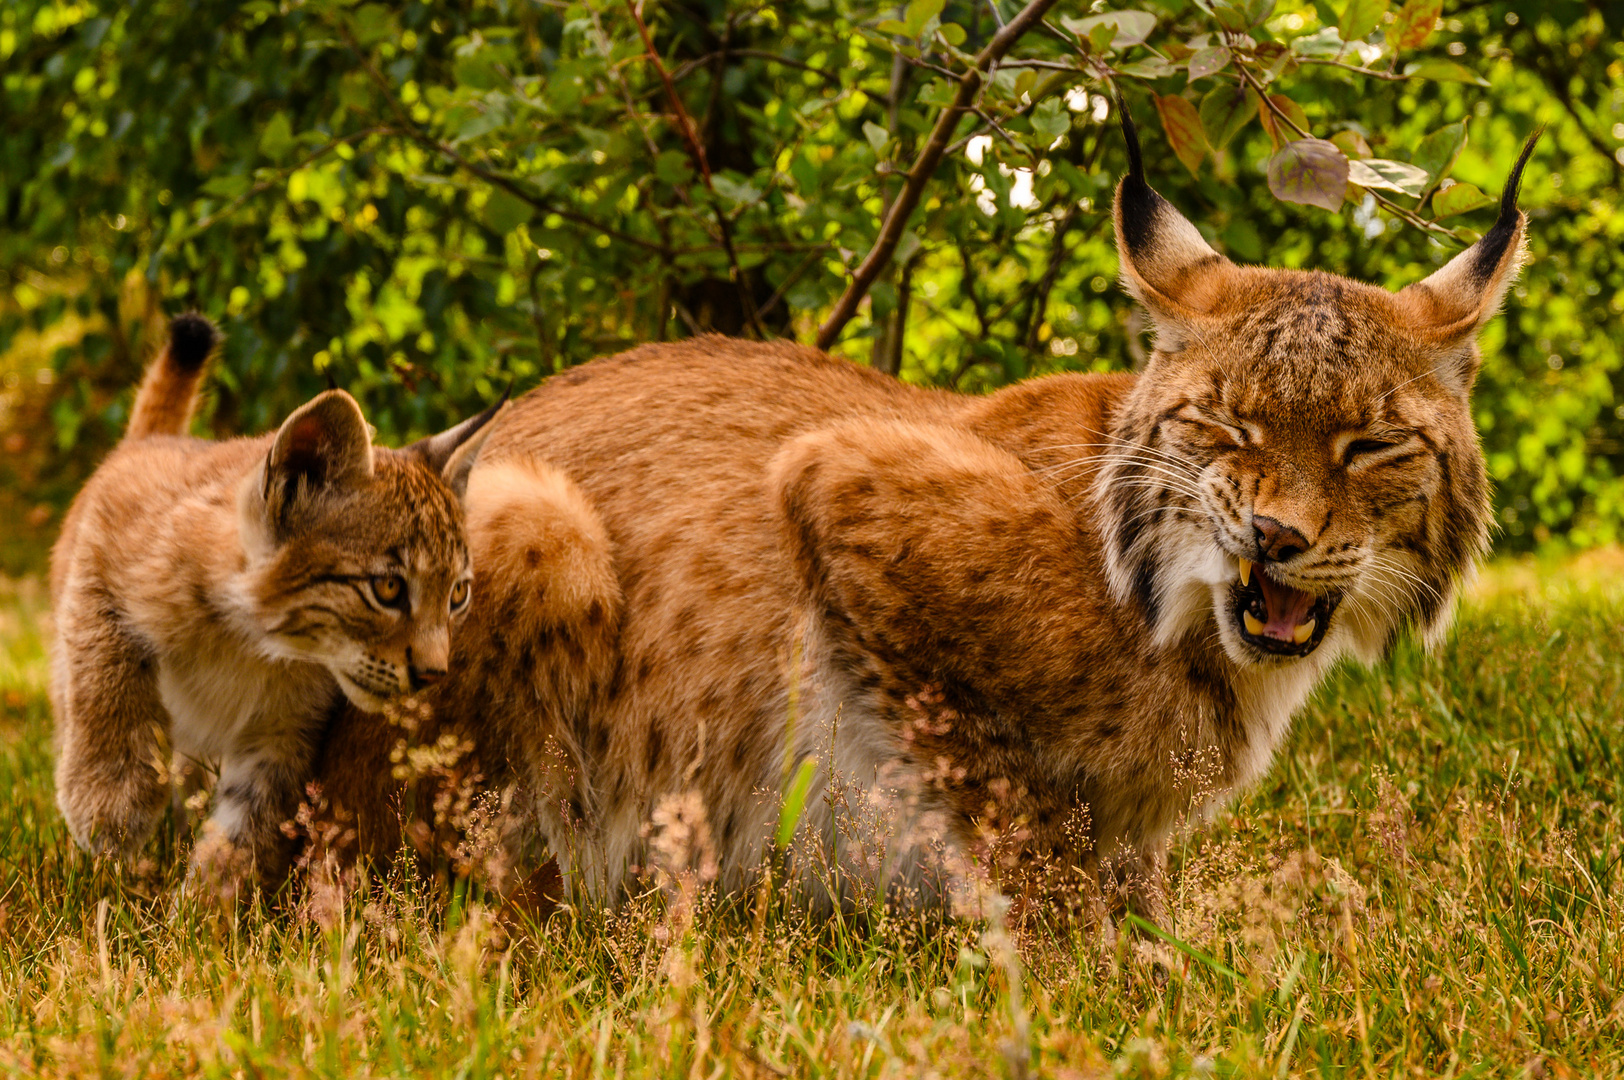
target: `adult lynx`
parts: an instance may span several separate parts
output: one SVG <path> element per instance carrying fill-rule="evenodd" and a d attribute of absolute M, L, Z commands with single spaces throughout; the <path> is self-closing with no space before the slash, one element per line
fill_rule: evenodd
<path fill-rule="evenodd" d="M 1450 622 L 1452 597 L 1487 543 L 1489 493 L 1469 407 L 1480 327 L 1495 313 L 1522 260 L 1525 219 L 1514 200 L 1527 149 L 1511 174 L 1494 229 L 1431 276 L 1395 293 L 1325 273 L 1237 266 L 1211 250 L 1195 228 L 1147 185 L 1130 127 L 1131 171 L 1117 189 L 1114 218 L 1124 281 L 1155 321 L 1156 347 L 1142 375 L 1049 375 L 978 398 L 911 386 L 796 345 L 707 338 L 641 348 L 560 374 L 517 403 L 482 458 L 500 469 L 543 457 L 572 476 L 589 501 L 580 535 L 601 532 L 623 596 L 616 655 L 574 669 L 597 684 L 568 711 L 486 707 L 494 694 L 528 686 L 539 659 L 563 665 L 584 627 L 551 626 L 537 639 L 469 633 L 458 644 L 472 662 L 429 699 L 442 719 L 510 746 L 538 792 L 542 830 L 576 889 L 604 899 L 620 895 L 629 868 L 648 863 L 650 818 L 662 800 L 698 792 L 723 886 L 745 887 L 771 846 L 788 766 L 810 756 L 820 765 L 803 826 L 852 871 L 905 884 L 927 868 L 916 852 L 875 860 L 884 833 L 934 815 L 952 848 L 975 844 L 983 824 L 1010 826 L 1022 859 L 1092 866 L 1109 857 L 1154 864 L 1180 818 L 1213 807 L 1264 772 L 1296 709 L 1338 656 L 1375 658 L 1409 627 L 1435 640 Z M 480 588 L 521 597 L 538 561 L 510 558 Z M 520 516 L 495 532 L 520 549 L 538 519 Z"/>
<path fill-rule="evenodd" d="M 285 856 L 278 826 L 293 813 L 308 778 L 315 742 L 340 694 L 365 711 L 447 674 L 451 627 L 469 606 L 471 573 L 460 504 L 466 480 L 496 408 L 401 451 L 375 448 L 358 404 L 343 391 L 328 391 L 293 413 L 274 435 L 217 443 L 183 437 L 216 330 L 202 317 L 187 314 L 172 321 L 169 341 L 141 384 L 126 437 L 91 478 L 73 505 L 52 556 L 51 581 L 57 633 L 50 676 L 59 754 L 56 774 L 58 802 L 77 843 L 93 851 L 132 854 L 142 846 L 169 798 L 171 753 L 220 765 L 211 830 L 225 844 L 199 845 L 274 878 Z"/>

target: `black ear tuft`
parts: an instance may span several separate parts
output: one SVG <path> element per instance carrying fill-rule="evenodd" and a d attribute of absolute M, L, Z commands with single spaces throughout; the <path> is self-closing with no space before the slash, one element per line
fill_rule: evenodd
<path fill-rule="evenodd" d="M 1121 241 L 1131 254 L 1146 254 L 1153 241 L 1156 219 L 1166 201 L 1148 185 L 1144 169 L 1141 146 L 1130 112 L 1119 90 L 1115 98 L 1129 161 L 1129 169 L 1120 186 L 1118 194 L 1120 213 Z"/>
<path fill-rule="evenodd" d="M 1477 244 L 1478 251 L 1472 263 L 1472 275 L 1480 280 L 1486 280 L 1492 275 L 1516 232 L 1521 215 L 1517 202 L 1524 169 L 1544 129 L 1540 126 L 1530 135 L 1505 185 L 1496 222 Z"/>
<path fill-rule="evenodd" d="M 1129 169 L 1126 180 L 1141 185 L 1146 185 L 1141 148 L 1136 128 L 1124 98 L 1118 88 L 1115 94 L 1115 102 L 1124 136 L 1129 163 Z"/>
<path fill-rule="evenodd" d="M 220 340 L 220 334 L 212 322 L 200 313 L 188 312 L 175 317 L 169 324 L 169 359 L 176 369 L 187 374 L 195 373 L 201 369 Z"/>

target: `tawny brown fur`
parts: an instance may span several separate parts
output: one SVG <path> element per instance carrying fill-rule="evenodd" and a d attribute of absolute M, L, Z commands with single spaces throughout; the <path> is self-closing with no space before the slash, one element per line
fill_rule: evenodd
<path fill-rule="evenodd" d="M 790 765 L 811 756 L 820 766 L 802 830 L 857 879 L 931 888 L 930 839 L 973 852 L 989 824 L 1016 838 L 1021 860 L 1093 867 L 1107 858 L 1154 866 L 1170 832 L 1262 774 L 1298 706 L 1338 656 L 1374 657 L 1408 626 L 1435 638 L 1447 623 L 1454 590 L 1486 543 L 1487 486 L 1468 406 L 1479 328 L 1494 313 L 1521 260 L 1522 216 L 1426 280 L 1396 294 L 1327 274 L 1236 267 L 1209 250 L 1197 231 L 1135 176 L 1118 189 L 1117 230 L 1125 280 L 1156 320 L 1158 345 L 1143 375 L 1041 377 L 980 399 L 914 387 L 795 345 L 706 338 L 633 350 L 559 375 L 519 402 L 486 448 L 481 469 L 563 469 L 587 498 L 525 503 L 517 470 L 474 545 L 508 553 L 481 565 L 480 592 L 514 606 L 482 609 L 458 643 L 468 662 L 425 699 L 436 715 L 511 758 L 543 807 L 539 827 L 575 891 L 612 901 L 650 854 L 648 823 L 663 800 L 700 793 L 723 886 L 741 889 L 763 865 Z M 538 632 L 536 589 L 560 580 L 547 561 L 515 557 L 536 530 L 568 532 L 594 578 L 612 564 L 619 589 L 602 579 L 598 599 L 623 602 L 612 659 L 597 606 Z M 574 702 L 549 700 L 543 684 L 562 676 Z M 1247 628 L 1248 603 L 1271 621 L 1260 635 Z"/>
<path fill-rule="evenodd" d="M 195 315 L 175 320 L 169 343 L 150 369 L 134 406 L 130 433 L 95 473 L 73 505 L 51 559 L 56 628 L 51 685 L 58 743 L 57 798 L 75 840 L 92 851 L 132 855 L 140 849 L 170 798 L 172 757 L 219 767 L 211 843 L 198 848 L 230 865 L 247 864 L 263 875 L 276 875 L 286 855 L 279 829 L 302 797 L 316 740 L 341 692 L 368 709 L 446 672 L 452 625 L 466 603 L 460 596 L 470 574 L 459 497 L 490 416 L 399 452 L 374 447 L 357 405 L 339 390 L 326 393 L 295 413 L 275 435 L 217 443 L 183 437 L 214 330 Z M 401 588 L 393 606 L 369 598 L 376 583 L 392 580 Z"/>

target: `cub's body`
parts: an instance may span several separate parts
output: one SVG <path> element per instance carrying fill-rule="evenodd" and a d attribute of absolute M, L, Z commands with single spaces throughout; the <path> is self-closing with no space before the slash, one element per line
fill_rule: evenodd
<path fill-rule="evenodd" d="M 375 448 L 360 408 L 346 393 L 330 390 L 294 412 L 275 434 L 220 444 L 183 437 L 216 332 L 206 319 L 179 317 L 137 394 L 128 433 L 77 497 L 53 552 L 51 579 L 56 628 L 50 685 L 57 728 L 57 800 L 76 842 L 92 852 L 135 856 L 171 797 L 174 763 L 185 769 L 218 768 L 213 811 L 192 862 L 231 883 L 250 873 L 274 885 L 291 853 L 281 829 L 301 800 L 327 719 L 343 696 L 367 711 L 446 675 L 452 623 L 466 610 L 470 575 L 460 501 L 493 410 L 402 451 Z"/>

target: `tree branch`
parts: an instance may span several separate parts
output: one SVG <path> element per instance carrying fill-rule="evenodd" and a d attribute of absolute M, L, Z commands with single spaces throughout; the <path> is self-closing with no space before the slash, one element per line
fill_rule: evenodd
<path fill-rule="evenodd" d="M 987 73 L 1052 6 L 1057 0 L 1032 0 L 1000 30 L 975 59 L 974 65 L 960 76 L 953 102 L 940 113 L 927 141 L 906 176 L 904 186 L 887 213 L 875 242 L 819 331 L 815 343 L 824 350 L 834 343 L 881 271 L 891 260 L 907 223 L 948 146 L 961 119 L 971 107 Z"/>

